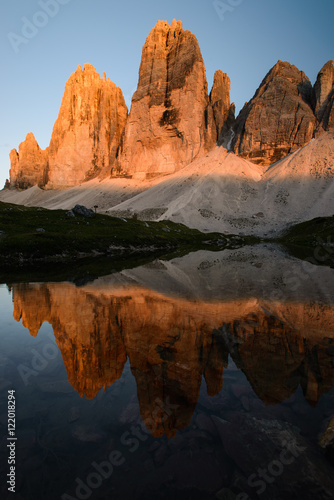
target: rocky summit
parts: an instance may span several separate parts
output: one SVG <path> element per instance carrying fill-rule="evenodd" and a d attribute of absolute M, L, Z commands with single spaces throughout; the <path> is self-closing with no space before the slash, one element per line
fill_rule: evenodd
<path fill-rule="evenodd" d="M 314 86 L 303 72 L 288 62 L 278 61 L 265 77 L 254 95 L 235 119 L 235 106 L 230 100 L 231 83 L 227 74 L 220 70 L 215 72 L 213 85 L 209 95 L 204 63 L 196 36 L 184 29 L 181 22 L 174 19 L 172 23 L 159 20 L 149 34 L 143 47 L 137 89 L 133 96 L 129 115 L 121 90 L 103 74 L 102 79 L 91 64 L 80 65 L 67 81 L 58 117 L 55 123 L 49 147 L 44 151 L 40 149 L 33 135 L 29 134 L 17 151 L 11 150 L 10 182 L 5 187 L 25 189 L 35 186 L 45 189 L 73 188 L 93 179 L 121 182 L 120 178 L 133 180 L 138 193 L 143 190 L 144 183 L 160 177 L 173 174 L 211 153 L 218 144 L 240 157 L 265 168 L 295 152 L 334 127 L 334 61 L 328 61 L 320 71 Z M 108 208 L 124 200 L 118 188 L 114 190 L 116 198 Z"/>
<path fill-rule="evenodd" d="M 215 146 L 217 138 L 216 127 L 212 107 L 209 100 L 205 68 L 196 37 L 188 31 L 184 31 L 181 23 L 174 20 L 171 25 L 164 21 L 159 21 L 149 35 L 143 48 L 138 87 L 133 97 L 131 109 L 124 133 L 118 167 L 113 175 L 131 175 L 137 177 L 150 177 L 161 174 L 173 173 L 209 151 Z M 219 125 L 224 117 L 218 117 Z"/>
<path fill-rule="evenodd" d="M 245 104 L 230 132 L 223 135 L 222 142 L 225 147 L 230 147 L 235 153 L 256 163 L 264 166 L 268 166 L 309 143 L 311 139 L 334 127 L 334 72 L 333 61 L 328 61 L 319 72 L 314 88 L 305 74 L 296 67 L 286 62 L 278 61 L 276 65 L 270 70 L 260 85 L 251 101 Z"/>
<path fill-rule="evenodd" d="M 25 141 L 19 145 L 19 153 L 15 149 L 10 152 L 11 165 L 10 180 L 10 186 L 25 189 L 35 185 L 48 188 L 60 188 L 74 186 L 99 175 L 109 176 L 116 157 L 117 150 L 127 117 L 127 108 L 121 90 L 103 74 L 102 80 L 92 65 L 86 63 L 83 69 L 79 66 L 66 83 L 65 90 L 58 117 L 53 129 L 50 145 L 45 151 L 41 150 L 32 133 L 28 134 Z"/>
<path fill-rule="evenodd" d="M 122 91 L 103 74 L 102 80 L 92 65 L 86 63 L 83 69 L 79 66 L 74 74 L 72 74 L 66 85 L 64 94 L 58 117 L 53 128 L 49 151 L 49 170 L 48 187 L 72 186 L 100 175 L 109 176 L 116 157 L 117 150 L 127 117 L 127 110 Z"/>
<path fill-rule="evenodd" d="M 235 120 L 235 105 L 230 103 L 230 79 L 226 73 L 224 73 L 220 70 L 215 72 L 213 86 L 210 95 L 210 102 L 212 106 L 217 132 L 218 143 L 222 143 L 225 137 L 233 125 Z"/>
<path fill-rule="evenodd" d="M 237 118 L 233 132 L 232 148 L 235 153 L 258 164 L 269 165 L 277 161 L 292 152 L 303 146 L 311 140 L 316 126 L 316 120 L 312 108 L 312 86 L 309 80 L 302 71 L 287 62 L 278 61 L 276 65 L 271 69 L 262 82 L 251 101 L 245 105 Z"/>
<path fill-rule="evenodd" d="M 42 187 L 46 184 L 47 180 L 48 164 L 48 154 L 47 150 L 41 150 L 33 134 L 34 133 L 28 133 L 24 142 L 19 145 L 19 149 L 18 153 L 14 148 L 10 153 L 10 160 L 11 164 L 10 175 L 10 186 L 22 189 L 26 189 L 35 185 Z"/>
<path fill-rule="evenodd" d="M 317 80 L 314 86 L 314 101 L 315 112 L 319 123 L 320 133 L 322 129 L 327 130 L 334 127 L 334 70 L 333 61 L 331 60 L 326 63 L 318 74 Z"/>

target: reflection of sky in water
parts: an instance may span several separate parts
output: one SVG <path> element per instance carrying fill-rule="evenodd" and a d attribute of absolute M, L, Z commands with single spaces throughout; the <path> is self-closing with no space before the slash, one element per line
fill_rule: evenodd
<path fill-rule="evenodd" d="M 5 324 L 6 326 L 11 324 L 12 316 L 12 307 L 10 307 L 11 299 L 11 293 L 8 289 L 6 285 L 2 284 L 1 286 L 0 284 L 0 315 L 1 319 L 2 327 L 0 331 L 3 335 L 5 333 L 4 328 Z"/>
<path fill-rule="evenodd" d="M 299 498 L 310 499 L 334 498 L 333 470 L 316 443 L 334 412 L 334 389 L 326 385 L 333 377 L 334 364 L 331 344 L 322 340 L 333 336 L 333 330 L 325 321 L 332 321 L 331 307 L 314 309 L 317 291 L 306 278 L 302 279 L 304 298 L 311 292 L 310 320 L 313 329 L 322 328 L 319 347 L 313 338 L 305 360 L 300 352 L 308 343 L 301 341 L 293 328 L 299 323 L 306 333 L 307 308 L 295 317 L 295 303 L 272 306 L 265 292 L 266 287 L 255 265 L 260 258 L 252 256 L 249 272 L 258 282 L 255 287 L 272 312 L 268 315 L 258 300 L 251 301 L 244 311 L 248 315 L 255 311 L 276 330 L 267 344 L 264 331 L 253 340 L 244 322 L 238 323 L 237 296 L 242 295 L 241 306 L 247 305 L 250 293 L 243 294 L 245 284 L 238 282 L 238 290 L 225 289 L 221 281 L 232 283 L 234 268 L 225 266 L 214 254 L 212 266 L 208 255 L 204 255 L 198 264 L 193 254 L 184 269 L 181 258 L 165 264 L 165 275 L 161 264 L 132 270 L 77 288 L 71 284 L 12 285 L 26 323 L 32 322 L 34 334 L 40 320 L 52 319 L 55 330 L 45 321 L 35 338 L 14 318 L 12 298 L 6 286 L 0 286 L 0 367 L 1 425 L 6 423 L 4 402 L 8 388 L 16 388 L 18 444 L 20 450 L 18 481 L 21 497 L 25 500 L 59 499 L 65 492 L 76 498 L 76 477 L 84 482 L 95 469 L 91 464 L 105 462 L 113 450 L 119 451 L 126 461 L 88 497 L 97 499 L 147 500 L 165 498 L 209 500 L 219 498 L 236 500 L 238 493 L 261 499 L 295 498 L 290 491 L 297 491 Z M 279 457 L 286 440 L 304 450 L 260 495 L 247 481 L 250 476 Z M 74 388 L 86 374 L 86 388 L 97 382 L 97 395 L 91 399 L 81 397 Z M 110 371 L 115 363 L 120 365 L 115 381 L 105 390 L 99 388 Z M 272 389 L 276 399 L 288 392 L 289 397 L 267 406 L 259 397 Z M 119 340 L 126 345 L 126 359 L 119 348 L 112 350 L 106 340 L 120 333 Z M 226 326 L 217 335 L 228 343 L 228 352 L 219 341 L 210 345 L 212 328 L 221 328 L 225 318 Z M 188 322 L 200 341 L 182 343 L 182 335 L 186 335 Z M 313 272 L 313 280 L 319 274 L 319 294 L 323 297 L 325 269 Z M 179 340 L 177 331 L 163 331 L 172 327 L 170 310 L 175 314 L 174 327 L 185 328 Z M 99 338 L 100 332 L 109 320 L 117 328 Z M 222 299 L 214 301 L 214 287 L 231 301 L 231 307 Z M 77 309 L 80 327 L 77 331 L 67 315 L 72 312 L 74 322 Z M 169 440 L 161 431 L 164 425 L 169 429 L 176 427 Z M 162 314 L 149 319 L 149 311 L 159 311 L 159 303 Z M 3 468 L 6 452 L 0 450 L 0 461 Z M 146 352 L 145 337 L 150 338 L 150 349 Z M 282 280 L 278 279 L 274 272 L 274 278 L 283 291 Z M 230 318 L 213 314 L 215 308 Z M 248 266 L 243 262 L 245 272 L 242 278 L 247 278 Z M 305 385 L 292 389 L 300 379 Z M 260 323 L 251 316 L 251 321 L 259 328 Z M 198 271 L 193 277 L 190 271 L 194 266 Z M 108 354 L 115 356 L 108 366 Z M 200 288 L 204 278 L 208 288 Z M 290 289 L 289 293 L 295 298 L 299 295 Z M 223 370 L 223 386 L 218 385 Z M 306 401 L 303 390 L 308 396 L 313 405 Z M 145 309 L 145 295 L 150 308 Z M 257 344 L 261 352 L 252 351 Z M 205 334 L 205 321 L 210 326 Z M 194 292 L 197 303 L 190 298 Z M 85 359 L 76 357 L 78 351 Z M 126 324 L 127 314 L 132 321 Z"/>

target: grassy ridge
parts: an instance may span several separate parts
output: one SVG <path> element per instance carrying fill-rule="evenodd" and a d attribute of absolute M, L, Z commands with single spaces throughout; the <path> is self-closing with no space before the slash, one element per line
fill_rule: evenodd
<path fill-rule="evenodd" d="M 334 268 L 334 216 L 330 217 L 320 217 L 301 223 L 295 225 L 289 228 L 277 241 L 283 244 L 295 256 L 304 260 L 307 260 L 315 264 L 319 264 L 328 265 Z"/>
<path fill-rule="evenodd" d="M 0 202 L 0 266 L 27 262 L 48 261 L 73 261 L 79 257 L 100 255 L 117 256 L 123 253 L 148 253 L 160 250 L 168 252 L 180 249 L 187 250 L 202 248 L 219 249 L 243 244 L 245 239 L 235 236 L 228 237 L 219 233 L 210 233 L 205 234 L 195 229 L 190 229 L 182 224 L 177 224 L 169 221 L 157 222 L 146 222 L 133 219 L 122 219 L 98 214 L 91 218 L 87 218 L 82 216 L 68 217 L 65 210 L 51 210 L 21 206 Z"/>
<path fill-rule="evenodd" d="M 0 202 L 0 276 L 10 275 L 18 269 L 27 269 L 27 278 L 30 274 L 29 268 L 38 266 L 41 276 L 54 272 L 55 276 L 69 276 L 69 267 L 74 276 L 99 275 L 105 270 L 120 270 L 130 264 L 134 266 L 140 261 L 146 262 L 162 255 L 181 255 L 198 249 L 207 249 L 212 251 L 239 247 L 246 244 L 258 243 L 260 239 L 253 237 L 244 237 L 214 233 L 204 233 L 170 221 L 154 222 L 146 222 L 135 219 L 122 219 L 98 214 L 91 218 L 80 216 L 68 217 L 65 210 L 50 210 L 39 208 L 21 206 Z M 292 226 L 275 242 L 282 244 L 296 257 L 308 260 L 316 264 L 324 264 L 334 267 L 334 217 L 321 217 Z"/>

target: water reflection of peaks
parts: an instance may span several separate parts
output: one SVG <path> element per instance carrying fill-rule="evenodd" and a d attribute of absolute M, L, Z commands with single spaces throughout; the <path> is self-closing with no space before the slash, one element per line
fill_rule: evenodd
<path fill-rule="evenodd" d="M 239 368 L 243 370 L 258 396 L 267 404 L 279 402 L 292 395 L 300 383 L 310 404 L 316 404 L 320 396 L 331 388 L 334 382 L 334 307 L 315 304 L 273 303 L 247 298 L 239 301 L 213 302 L 175 298 L 139 286 L 102 288 L 91 285 L 80 289 L 70 284 L 22 284 L 13 286 L 14 317 L 30 330 L 34 337 L 45 320 L 53 326 L 56 340 L 62 355 L 70 384 L 82 395 L 92 399 L 102 387 L 106 388 L 121 376 L 127 357 L 137 384 L 138 396 L 143 421 L 151 423 L 151 431 L 157 436 L 165 433 L 169 436 L 189 424 L 198 399 L 203 375 L 206 381 L 208 395 L 213 396 L 222 389 L 223 371 L 230 353 Z M 156 400 L 170 402 L 175 410 L 165 419 L 156 410 Z"/>

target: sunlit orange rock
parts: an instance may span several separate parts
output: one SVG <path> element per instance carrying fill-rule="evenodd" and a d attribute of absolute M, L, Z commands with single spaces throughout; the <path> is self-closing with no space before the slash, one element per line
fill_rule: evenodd
<path fill-rule="evenodd" d="M 102 79 L 91 64 L 85 64 L 82 70 L 80 65 L 67 81 L 58 117 L 54 125 L 49 148 L 44 151 L 40 149 L 33 135 L 28 133 L 26 140 L 19 146 L 19 154 L 14 149 L 10 154 L 11 165 L 10 178 L 10 185 L 14 187 L 27 188 L 35 185 L 48 188 L 60 188 L 74 186 L 98 176 L 102 177 L 109 177 L 115 162 L 120 140 L 127 117 L 127 109 L 122 92 L 104 73 Z"/>
<path fill-rule="evenodd" d="M 63 358 L 69 381 L 81 396 L 93 398 L 102 387 L 106 388 L 121 376 L 127 357 L 136 381 L 141 415 L 148 429 L 156 436 L 171 436 L 188 425 L 198 400 L 202 377 L 205 377 L 208 394 L 212 397 L 221 391 L 223 384 L 223 372 L 230 354 L 237 365 L 246 375 L 257 395 L 267 404 L 275 404 L 291 396 L 301 384 L 307 402 L 315 406 L 322 394 L 329 391 L 334 383 L 333 354 L 334 306 L 321 304 L 268 302 L 251 299 L 215 302 L 178 298 L 137 286 L 115 287 L 89 285 L 79 288 L 71 284 L 13 284 L 14 318 L 22 321 L 35 337 L 41 324 L 46 320 L 53 326 L 55 337 Z"/>
<path fill-rule="evenodd" d="M 11 170 L 10 171 L 10 183 L 11 187 L 15 187 L 21 189 L 26 189 L 35 185 L 44 186 L 48 180 L 48 151 L 40 148 L 33 134 L 34 133 L 28 133 L 25 140 L 19 145 L 19 149 L 18 153 L 14 148 L 10 153 Z"/>
<path fill-rule="evenodd" d="M 215 147 L 217 136 L 212 107 L 209 100 L 205 67 L 196 37 L 189 31 L 184 31 L 181 21 L 174 20 L 170 26 L 166 21 L 159 21 L 150 33 L 143 48 L 137 90 L 133 96 L 131 108 L 122 142 L 118 167 L 114 170 L 113 175 L 128 175 L 139 178 L 144 178 L 175 172 L 206 153 Z"/>
<path fill-rule="evenodd" d="M 31 335 L 36 336 L 41 325 L 46 321 L 52 325 L 57 343 L 62 355 L 67 372 L 69 381 L 81 396 L 85 396 L 89 399 L 94 398 L 100 389 L 109 386 L 121 376 L 126 360 L 125 348 L 117 324 L 110 321 L 110 300 L 97 300 L 74 286 L 70 285 L 60 286 L 56 284 L 21 284 L 13 286 L 14 317 L 18 322 L 22 317 L 22 325 L 29 329 Z"/>
<path fill-rule="evenodd" d="M 109 176 L 115 161 L 117 150 L 127 117 L 127 108 L 121 90 L 103 74 L 102 80 L 92 65 L 86 63 L 83 69 L 79 66 L 66 83 L 65 90 L 58 117 L 53 128 L 49 151 L 49 178 L 48 187 L 73 186 L 100 175 Z"/>

